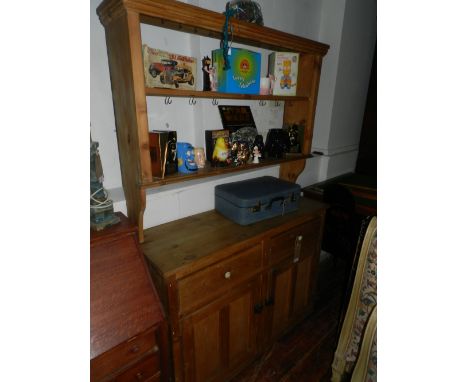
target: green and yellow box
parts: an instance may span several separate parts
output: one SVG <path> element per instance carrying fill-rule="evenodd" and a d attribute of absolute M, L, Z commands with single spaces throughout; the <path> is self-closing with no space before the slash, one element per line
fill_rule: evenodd
<path fill-rule="evenodd" d="M 230 48 L 228 54 L 230 65 L 230 70 L 224 70 L 224 58 L 222 49 L 212 51 L 213 69 L 213 76 L 215 89 L 220 92 L 243 94 L 259 94 L 260 86 L 260 79 L 261 57 L 260 53 L 238 48 Z"/>

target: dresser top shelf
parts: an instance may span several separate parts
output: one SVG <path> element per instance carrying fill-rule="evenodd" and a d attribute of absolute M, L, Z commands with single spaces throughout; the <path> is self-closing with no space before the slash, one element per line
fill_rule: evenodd
<path fill-rule="evenodd" d="M 165 28 L 217 39 L 221 39 L 226 16 L 221 13 L 173 0 L 106 0 L 96 9 L 101 21 L 105 25 L 120 15 L 125 11 L 139 14 L 141 23 L 157 26 Z M 329 49 L 329 45 L 266 27 L 231 18 L 236 42 L 261 48 L 279 51 L 286 51 L 318 54 L 323 57 Z"/>

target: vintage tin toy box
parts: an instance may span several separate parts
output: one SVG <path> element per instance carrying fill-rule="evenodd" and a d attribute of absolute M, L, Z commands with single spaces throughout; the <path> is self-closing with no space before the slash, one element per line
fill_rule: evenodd
<path fill-rule="evenodd" d="M 152 48 L 143 44 L 143 55 L 145 82 L 145 87 L 179 88 L 189 90 L 196 90 L 196 85 L 197 64 L 195 58 Z"/>
<path fill-rule="evenodd" d="M 299 53 L 283 52 L 274 52 L 269 55 L 268 70 L 269 74 L 273 76 L 273 80 L 272 91 L 273 95 L 296 96 L 299 62 Z"/>
<path fill-rule="evenodd" d="M 260 53 L 254 52 L 244 49 L 234 48 L 230 48 L 228 56 L 230 64 L 230 70 L 224 70 L 224 58 L 222 49 L 212 51 L 213 70 L 216 83 L 217 91 L 229 93 L 248 94 L 259 94 L 260 86 L 260 79 L 261 57 Z"/>
<path fill-rule="evenodd" d="M 238 224 L 242 225 L 246 225 L 297 210 L 301 191 L 300 185 L 282 180 L 271 176 L 265 176 L 257 178 L 251 179 L 219 185 L 215 186 L 215 209 L 224 216 Z"/>

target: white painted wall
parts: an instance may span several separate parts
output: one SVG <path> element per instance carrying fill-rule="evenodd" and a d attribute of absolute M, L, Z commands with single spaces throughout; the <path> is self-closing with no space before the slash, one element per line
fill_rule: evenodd
<path fill-rule="evenodd" d="M 313 143 L 313 149 L 325 152 L 326 156 L 309 159 L 305 170 L 298 179 L 299 184 L 306 186 L 328 178 L 330 174 L 346 172 L 355 159 L 341 153 L 339 148 L 358 143 L 360 129 L 359 112 L 365 101 L 365 93 L 356 108 L 352 106 L 356 99 L 347 98 L 347 82 L 354 79 L 365 82 L 361 87 L 366 89 L 370 70 L 365 64 L 360 65 L 360 60 L 372 62 L 372 52 L 367 52 L 365 43 L 354 56 L 352 46 L 364 36 L 370 35 L 368 22 L 360 22 L 360 11 L 365 18 L 375 14 L 374 0 L 368 0 L 347 6 L 352 0 L 287 0 L 257 0 L 261 6 L 266 26 L 304 37 L 330 44 L 331 48 L 323 63 Z M 116 211 L 126 212 L 121 179 L 104 30 L 95 12 L 101 0 L 91 0 L 90 12 L 91 42 L 91 132 L 93 140 L 98 141 L 105 175 L 104 186 L 110 191 Z M 148 192 L 145 216 L 145 228 L 214 208 L 214 188 L 216 184 L 266 175 L 279 176 L 279 166 L 253 171 L 228 177 L 224 176 L 164 187 Z M 186 140 L 197 146 L 204 146 L 204 130 L 222 128 L 217 108 L 208 100 L 198 99 L 196 106 L 190 106 L 185 98 L 174 99 L 171 105 L 164 105 L 163 98 L 147 97 L 149 129 L 176 129 L 179 141 Z M 219 41 L 153 27 L 142 26 L 142 40 L 150 46 L 200 58 L 219 46 Z M 281 127 L 283 108 L 270 103 L 261 108 L 256 101 L 241 102 L 251 106 L 258 130 L 265 136 L 269 128 Z M 186 2 L 219 12 L 223 11 L 225 3 L 218 0 L 190 0 Z M 262 74 L 266 73 L 267 51 L 254 49 L 262 53 Z M 220 104 L 238 104 L 242 101 L 219 100 Z M 328 155 L 329 148 L 339 151 L 332 156 Z M 362 97 L 362 91 L 354 91 L 354 97 Z M 357 60 L 351 66 L 345 61 L 350 59 Z M 201 71 L 199 74 L 199 89 L 201 89 Z M 341 54 L 342 44 L 346 44 L 346 49 Z M 345 120 L 351 121 L 352 126 L 346 126 Z M 334 113 L 344 113 L 338 118 Z M 337 98 L 338 91 L 343 94 Z M 343 38 L 345 32 L 350 35 Z"/>
<path fill-rule="evenodd" d="M 360 135 L 377 32 L 376 14 L 377 10 L 376 0 L 364 0 L 360 1 L 344 0 L 337 0 L 323 3 L 322 12 L 322 21 L 318 40 L 328 43 L 331 47 L 324 61 L 317 108 L 316 125 L 314 133 L 313 150 L 322 152 L 326 155 L 321 158 L 321 170 L 320 174 L 325 177 L 317 181 L 331 178 L 347 172 L 354 171 L 358 153 Z M 301 176 L 306 176 L 308 172 L 304 172 Z"/>

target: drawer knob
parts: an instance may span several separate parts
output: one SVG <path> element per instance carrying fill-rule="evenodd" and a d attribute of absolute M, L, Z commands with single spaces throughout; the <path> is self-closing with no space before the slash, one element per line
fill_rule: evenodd
<path fill-rule="evenodd" d="M 302 241 L 303 237 L 302 235 L 299 235 L 297 238 L 298 241 Z"/>
<path fill-rule="evenodd" d="M 140 351 L 140 350 L 139 346 L 136 345 L 134 346 L 130 349 L 131 354 L 132 353 L 136 353 Z"/>
<path fill-rule="evenodd" d="M 142 372 L 140 372 L 136 374 L 137 381 L 138 380 L 143 380 L 144 376 Z"/>
<path fill-rule="evenodd" d="M 231 273 L 232 272 L 229 271 L 225 272 L 224 277 L 226 279 L 230 279 L 231 277 Z"/>

